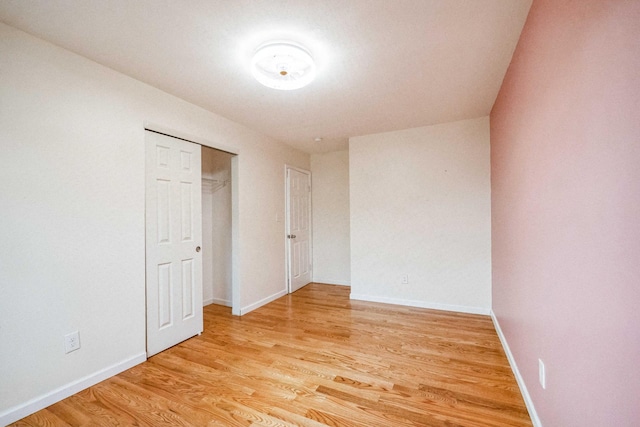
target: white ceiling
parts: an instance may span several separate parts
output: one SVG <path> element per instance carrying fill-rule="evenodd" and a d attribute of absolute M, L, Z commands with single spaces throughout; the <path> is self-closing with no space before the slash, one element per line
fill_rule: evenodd
<path fill-rule="evenodd" d="M 346 149 L 349 137 L 479 117 L 490 113 L 531 4 L 531 0 L 96 0 L 1 0 L 0 20 L 102 64 L 302 150 L 312 153 Z M 304 45 L 313 55 L 319 65 L 318 76 L 310 86 L 294 91 L 278 91 L 261 86 L 251 76 L 248 66 L 254 49 L 262 43 L 275 39 L 288 39 Z M 314 143 L 314 137 L 323 137 L 322 143 Z"/>

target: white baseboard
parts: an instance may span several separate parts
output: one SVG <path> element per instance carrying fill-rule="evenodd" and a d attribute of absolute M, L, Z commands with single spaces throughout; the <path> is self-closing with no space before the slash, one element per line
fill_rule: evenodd
<path fill-rule="evenodd" d="M 241 316 L 246 314 L 254 310 L 275 300 L 287 294 L 287 290 L 285 289 L 254 303 L 247 306 L 241 308 L 239 314 Z"/>
<path fill-rule="evenodd" d="M 520 373 L 515 360 L 507 342 L 506 338 L 503 333 L 495 313 L 494 313 L 492 309 L 490 314 L 495 328 L 504 350 L 521 392 L 530 416 L 534 427 L 542 427 L 542 424 L 537 414 L 532 400 L 525 383 Z"/>
<path fill-rule="evenodd" d="M 203 301 L 203 306 L 206 306 L 212 304 L 220 305 L 228 307 L 232 307 L 232 303 L 230 300 L 226 300 L 217 298 L 211 298 Z"/>
<path fill-rule="evenodd" d="M 142 353 L 125 360 L 88 375 L 21 404 L 7 410 L 0 414 L 0 425 L 4 426 L 19 420 L 66 398 L 87 388 L 107 379 L 147 360 L 146 353 Z"/>
<path fill-rule="evenodd" d="M 490 309 L 486 308 L 444 304 L 424 301 L 410 300 L 382 297 L 350 293 L 350 299 L 399 305 L 447 311 L 459 312 L 473 314 L 490 315 Z"/>
<path fill-rule="evenodd" d="M 313 281 L 314 283 L 325 284 L 335 285 L 350 286 L 350 282 L 349 281 L 337 280 L 327 278 L 323 278 L 313 277 Z"/>

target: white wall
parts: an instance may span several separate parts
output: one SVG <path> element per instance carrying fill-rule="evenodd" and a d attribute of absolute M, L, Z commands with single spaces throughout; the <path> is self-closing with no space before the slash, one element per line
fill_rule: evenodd
<path fill-rule="evenodd" d="M 0 23 L 0 204 L 2 208 L 0 258 L 0 425 L 17 417 L 144 359 L 145 349 L 145 325 L 144 122 L 149 121 L 238 153 L 237 168 L 238 208 L 237 255 L 240 311 L 246 311 L 285 292 L 284 224 L 274 221 L 277 213 L 284 217 L 284 164 L 310 169 L 309 156 L 177 98 Z M 63 334 L 79 330 L 82 349 L 65 356 L 63 349 Z"/>
<path fill-rule="evenodd" d="M 231 173 L 231 154 L 203 146 L 202 155 L 202 171 L 203 175 L 202 188 L 202 203 L 203 241 L 202 247 L 203 269 L 203 305 L 214 303 L 228 306 L 232 306 L 232 214 Z"/>
<path fill-rule="evenodd" d="M 312 188 L 313 246 L 313 282 L 344 285 L 350 285 L 351 280 L 350 265 L 350 231 L 349 196 L 349 152 L 345 150 L 323 154 L 311 154 Z"/>
<path fill-rule="evenodd" d="M 488 314 L 490 309 L 491 285 L 489 120 L 485 117 L 476 119 L 387 133 L 350 138 L 349 149 L 351 241 L 351 274 L 352 298 L 409 305 Z M 408 275 L 408 284 L 401 284 L 403 274 Z"/>

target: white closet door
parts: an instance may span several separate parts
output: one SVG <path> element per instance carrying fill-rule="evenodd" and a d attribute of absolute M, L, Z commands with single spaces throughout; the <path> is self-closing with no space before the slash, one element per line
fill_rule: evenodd
<path fill-rule="evenodd" d="M 146 290 L 147 312 L 147 355 L 150 356 L 202 332 L 203 328 L 202 293 L 202 263 L 201 150 L 200 145 L 152 132 L 146 131 Z"/>

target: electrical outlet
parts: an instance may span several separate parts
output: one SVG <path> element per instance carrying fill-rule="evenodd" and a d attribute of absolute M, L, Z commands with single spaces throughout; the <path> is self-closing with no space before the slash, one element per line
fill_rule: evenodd
<path fill-rule="evenodd" d="M 68 334 L 64 336 L 65 352 L 65 353 L 69 353 L 73 351 L 78 350 L 80 347 L 79 333 L 78 331 L 74 331 L 74 332 Z"/>
<path fill-rule="evenodd" d="M 544 363 L 541 359 L 538 360 L 539 364 L 539 381 L 543 389 L 546 389 L 546 371 Z"/>
<path fill-rule="evenodd" d="M 405 275 L 402 275 L 401 282 L 403 284 L 407 284 L 409 283 L 409 279 L 407 274 L 403 274 Z"/>

